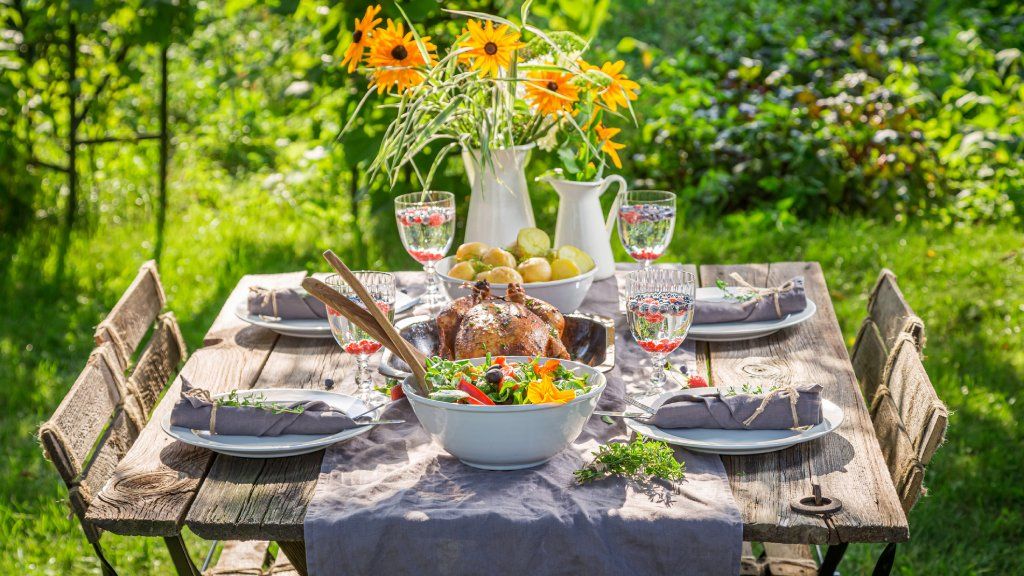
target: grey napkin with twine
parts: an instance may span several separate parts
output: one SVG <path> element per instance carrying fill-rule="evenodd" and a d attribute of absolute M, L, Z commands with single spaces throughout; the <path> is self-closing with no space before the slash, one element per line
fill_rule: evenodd
<path fill-rule="evenodd" d="M 646 421 L 661 428 L 692 428 L 772 430 L 798 428 L 816 425 L 822 422 L 822 386 L 818 384 L 799 384 L 778 388 L 763 394 L 736 393 L 731 395 L 722 390 L 702 394 L 697 390 L 686 390 L 671 396 L 654 406 L 656 413 Z"/>
<path fill-rule="evenodd" d="M 251 315 L 291 320 L 302 320 L 327 319 L 327 313 L 325 305 L 300 287 L 294 287 L 270 289 L 261 287 L 251 287 L 248 296 L 248 310 Z"/>
<path fill-rule="evenodd" d="M 287 434 L 312 435 L 332 434 L 360 426 L 345 413 L 334 408 L 322 401 L 301 401 L 273 403 L 274 407 L 240 406 L 220 405 L 214 401 L 205 389 L 195 388 L 188 382 L 183 380 L 181 396 L 175 404 L 170 415 L 170 424 L 196 430 L 207 430 L 219 435 L 276 436 Z"/>
<path fill-rule="evenodd" d="M 803 276 L 796 277 L 778 287 L 770 288 L 759 288 L 751 286 L 734 272 L 731 276 L 741 289 L 736 296 L 714 301 L 698 299 L 695 306 L 693 324 L 711 324 L 733 322 L 754 322 L 776 320 L 805 309 L 807 304 Z"/>
<path fill-rule="evenodd" d="M 631 434 L 620 419 L 610 425 L 596 417 L 589 420 L 578 440 L 543 465 L 524 470 L 492 471 L 470 468 L 442 450 L 419 425 L 406 400 L 390 406 L 387 416 L 407 419 L 404 425 L 375 428 L 365 435 L 328 447 L 303 525 L 309 576 L 427 574 L 508 576 L 663 574 L 737 575 L 742 543 L 742 521 L 720 457 L 676 448 L 676 458 L 686 462 L 686 476 L 682 481 L 639 484 L 616 477 L 578 486 L 572 472 L 588 463 L 599 444 L 628 441 Z M 646 354 L 634 343 L 616 346 L 616 366 L 608 375 L 608 385 L 598 405 L 602 409 L 621 409 L 627 381 L 643 369 Z M 624 316 L 618 313 L 619 301 L 615 277 L 593 283 L 581 310 L 614 319 L 619 343 L 630 337 Z M 339 385 L 349 391 L 354 384 L 348 378 Z"/>

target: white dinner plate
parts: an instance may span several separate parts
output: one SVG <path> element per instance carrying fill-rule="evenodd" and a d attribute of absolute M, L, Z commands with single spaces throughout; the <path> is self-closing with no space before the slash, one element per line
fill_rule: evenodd
<path fill-rule="evenodd" d="M 253 325 L 269 329 L 282 335 L 304 338 L 331 338 L 331 332 L 327 319 L 288 320 L 249 314 L 246 303 L 242 303 L 236 308 L 235 313 L 238 318 Z M 401 313 L 415 306 L 419 301 L 418 297 L 412 297 L 403 292 L 396 292 L 396 314 Z"/>
<path fill-rule="evenodd" d="M 687 429 L 664 429 L 632 419 L 625 419 L 626 425 L 632 430 L 650 438 L 681 446 L 693 451 L 698 452 L 727 455 L 739 455 L 756 454 L 777 451 L 824 436 L 840 426 L 844 418 L 843 410 L 831 401 L 822 399 L 823 422 L 806 430 L 730 430 L 697 428 Z M 678 393 L 678 391 L 672 391 L 639 399 L 649 405 L 663 397 Z M 700 389 L 699 393 L 716 392 L 715 388 Z"/>
<path fill-rule="evenodd" d="M 816 304 L 808 298 L 806 307 L 803 311 L 787 315 L 780 319 L 760 322 L 740 322 L 709 324 L 692 324 L 687 334 L 687 338 L 696 340 L 716 342 L 746 340 L 764 337 L 783 329 L 800 324 L 813 316 L 816 311 Z M 696 289 L 696 299 L 698 308 L 701 301 L 714 301 L 723 299 L 726 292 L 717 287 L 706 287 Z"/>
<path fill-rule="evenodd" d="M 211 450 L 215 452 L 245 458 L 276 458 L 310 453 L 330 445 L 368 432 L 373 426 L 363 426 L 324 436 L 295 434 L 261 437 L 211 434 L 207 431 L 194 430 L 170 424 L 170 413 L 161 422 L 163 430 L 169 435 L 187 444 Z M 266 400 L 276 402 L 291 402 L 299 400 L 322 400 L 334 408 L 345 412 L 351 416 L 358 416 L 370 408 L 363 401 L 348 395 L 317 390 L 295 389 L 255 389 L 237 392 L 239 396 L 262 394 Z M 214 398 L 223 397 L 227 394 L 217 394 Z"/>

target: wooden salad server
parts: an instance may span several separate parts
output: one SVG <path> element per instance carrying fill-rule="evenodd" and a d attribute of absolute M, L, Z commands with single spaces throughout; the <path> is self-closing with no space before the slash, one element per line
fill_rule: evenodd
<path fill-rule="evenodd" d="M 312 295 L 339 312 L 404 360 L 414 373 L 416 386 L 423 395 L 429 394 L 430 386 L 425 377 L 426 372 L 425 367 L 426 356 L 401 336 L 382 311 L 375 306 L 363 307 L 343 296 L 326 284 L 309 276 L 301 284 Z M 362 302 L 373 302 L 372 297 L 355 275 L 330 249 L 324 252 L 325 258 L 353 290 Z"/>

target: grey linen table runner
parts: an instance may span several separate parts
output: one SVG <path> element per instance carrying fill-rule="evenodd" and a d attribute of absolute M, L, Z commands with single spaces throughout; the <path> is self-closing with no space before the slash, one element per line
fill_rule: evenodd
<path fill-rule="evenodd" d="M 358 426 L 348 415 L 321 401 L 303 401 L 275 403 L 275 409 L 271 409 L 249 406 L 217 405 L 206 390 L 194 387 L 188 381 L 183 379 L 181 395 L 171 410 L 170 424 L 197 430 L 209 430 L 220 435 L 277 436 L 287 434 L 332 434 Z"/>
<path fill-rule="evenodd" d="M 574 484 L 573 471 L 590 461 L 592 452 L 603 442 L 628 440 L 628 431 L 620 420 L 610 425 L 595 417 L 590 420 L 579 439 L 549 462 L 532 469 L 502 472 L 473 469 L 447 454 L 421 429 L 406 401 L 393 405 L 386 416 L 410 421 L 405 426 L 376 428 L 366 435 L 327 448 L 320 475 L 304 521 L 307 564 L 311 576 L 388 574 L 503 575 L 589 574 L 738 574 L 743 525 L 720 457 L 677 450 L 675 455 L 687 464 L 685 480 L 638 485 L 616 477 L 581 486 Z M 616 279 L 595 282 L 581 310 L 615 319 L 618 341 L 615 366 L 599 408 L 622 409 L 626 384 L 640 369 L 645 359 L 642 350 L 632 344 L 624 318 L 619 313 Z"/>
<path fill-rule="evenodd" d="M 681 392 L 666 398 L 654 406 L 656 413 L 648 420 L 651 424 L 663 428 L 694 428 L 757 429 L 766 430 L 795 428 L 819 424 L 822 420 L 821 396 L 822 386 L 818 384 L 801 384 L 774 390 L 766 393 L 725 395 L 720 391 L 702 394 L 699 389 Z"/>
<path fill-rule="evenodd" d="M 806 307 L 806 298 L 803 277 L 796 277 L 780 286 L 772 288 L 758 289 L 759 293 L 752 292 L 747 298 L 728 298 L 720 300 L 710 300 L 698 299 L 695 306 L 693 324 L 711 324 L 733 322 L 753 322 L 777 320 L 791 314 L 803 311 Z"/>

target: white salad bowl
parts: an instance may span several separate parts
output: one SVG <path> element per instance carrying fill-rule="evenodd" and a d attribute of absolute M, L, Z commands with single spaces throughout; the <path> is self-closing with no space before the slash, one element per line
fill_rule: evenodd
<path fill-rule="evenodd" d="M 596 267 L 589 271 L 568 279 L 545 282 L 524 283 L 523 288 L 528 295 L 549 303 L 565 314 L 576 311 L 584 299 L 593 282 L 596 271 Z M 450 298 L 455 299 L 470 294 L 470 289 L 465 287 L 466 280 L 452 277 L 448 275 L 449 270 L 457 263 L 454 256 L 449 256 L 439 261 L 436 265 L 436 270 Z M 503 295 L 508 285 L 492 283 L 491 288 L 499 295 Z"/>
<path fill-rule="evenodd" d="M 544 463 L 575 441 L 595 409 L 606 384 L 605 375 L 593 368 L 573 361 L 561 360 L 563 366 L 580 375 L 588 375 L 589 392 L 563 404 L 513 405 L 483 406 L 451 403 L 425 398 L 417 393 L 409 375 L 403 383 L 403 389 L 421 425 L 448 452 L 469 466 L 492 470 L 512 470 L 533 467 Z M 508 362 L 526 362 L 530 358 L 509 356 Z M 480 365 L 485 359 L 477 358 L 470 361 Z"/>

